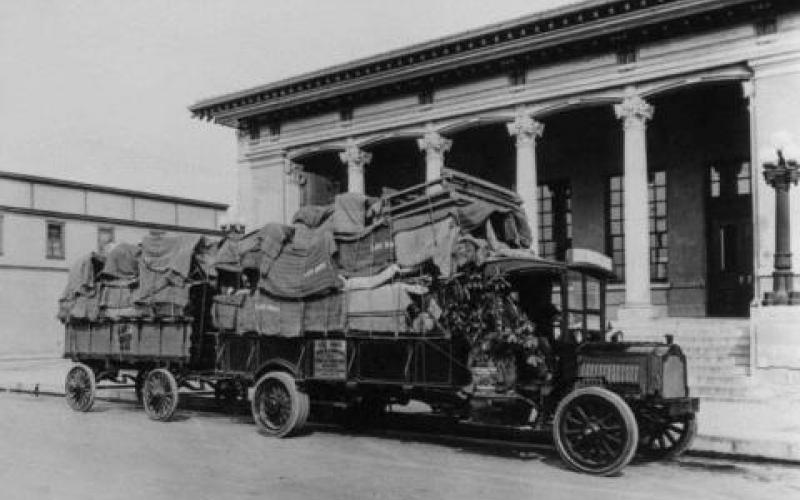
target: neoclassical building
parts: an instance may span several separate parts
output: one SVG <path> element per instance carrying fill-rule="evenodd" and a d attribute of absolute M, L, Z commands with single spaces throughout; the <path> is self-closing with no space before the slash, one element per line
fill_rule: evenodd
<path fill-rule="evenodd" d="M 763 180 L 763 162 L 776 161 L 775 148 L 800 138 L 800 3 L 792 0 L 590 0 L 202 101 L 190 107 L 193 116 L 234 128 L 238 138 L 238 211 L 249 228 L 273 220 L 287 220 L 301 204 L 329 202 L 335 194 L 347 190 L 375 195 L 439 177 L 442 167 L 459 170 L 518 191 L 533 228 L 536 249 L 542 257 L 561 258 L 570 247 L 592 248 L 613 258 L 616 279 L 609 298 L 614 324 L 641 335 L 717 336 L 731 357 L 732 374 L 750 375 L 755 367 L 780 370 L 800 367 L 800 343 L 786 337 L 795 306 L 762 307 L 764 292 L 771 288 L 775 242 L 775 190 Z M 791 190 L 792 236 L 800 242 L 799 189 Z M 800 268 L 800 252 L 794 252 L 794 268 Z"/>

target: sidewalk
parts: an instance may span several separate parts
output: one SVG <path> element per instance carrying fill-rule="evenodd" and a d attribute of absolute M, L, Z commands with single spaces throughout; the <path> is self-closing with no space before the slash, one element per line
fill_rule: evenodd
<path fill-rule="evenodd" d="M 772 398 L 768 402 L 724 402 L 701 400 L 698 418 L 698 434 L 690 451 L 699 454 L 714 454 L 800 462 L 800 402 L 793 398 Z M 72 362 L 61 359 L 30 359 L 26 360 L 0 360 L 0 391 L 34 392 L 38 390 L 39 394 L 54 395 L 63 395 L 64 376 Z M 128 389 L 104 390 L 101 395 L 105 398 L 134 400 L 133 390 Z"/>

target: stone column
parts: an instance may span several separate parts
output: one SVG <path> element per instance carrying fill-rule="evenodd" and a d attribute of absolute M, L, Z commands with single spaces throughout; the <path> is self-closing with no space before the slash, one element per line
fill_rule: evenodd
<path fill-rule="evenodd" d="M 536 156 L 536 139 L 542 135 L 545 125 L 536 121 L 530 115 L 520 112 L 512 123 L 507 124 L 508 131 L 511 135 L 516 137 L 516 189 L 522 200 L 524 209 L 531 231 L 531 248 L 537 255 L 539 251 L 538 244 L 539 240 L 538 229 L 538 190 Z"/>
<path fill-rule="evenodd" d="M 427 183 L 440 178 L 444 162 L 444 156 L 450 149 L 452 145 L 452 140 L 443 137 L 431 128 L 429 128 L 425 135 L 418 140 L 418 147 L 426 154 L 426 172 L 425 179 Z"/>
<path fill-rule="evenodd" d="M 287 158 L 286 157 L 284 165 L 284 183 L 283 223 L 287 224 L 291 223 L 291 218 L 300 207 L 302 200 L 302 191 L 305 180 L 302 165 L 298 164 Z"/>
<path fill-rule="evenodd" d="M 625 261 L 625 302 L 618 315 L 622 319 L 646 319 L 653 316 L 650 288 L 648 183 L 646 141 L 646 121 L 652 117 L 653 107 L 638 96 L 632 95 L 625 98 L 623 102 L 614 106 L 615 115 L 623 121 L 624 139 L 624 227 Z"/>
<path fill-rule="evenodd" d="M 347 165 L 348 173 L 348 192 L 354 193 L 365 194 L 364 167 L 372 160 L 372 154 L 362 150 L 351 140 L 346 149 L 339 155 L 342 162 Z"/>

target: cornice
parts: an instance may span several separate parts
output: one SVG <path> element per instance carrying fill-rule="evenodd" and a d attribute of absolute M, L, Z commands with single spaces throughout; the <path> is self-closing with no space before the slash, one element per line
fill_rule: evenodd
<path fill-rule="evenodd" d="M 220 236 L 224 234 L 221 230 L 213 229 L 170 224 L 156 223 L 137 220 L 125 219 L 57 211 L 10 206 L 0 205 L 0 213 L 8 213 L 34 216 L 59 220 L 71 220 L 120 226 L 145 228 L 175 232 L 182 232 L 195 233 L 207 235 Z"/>
<path fill-rule="evenodd" d="M 610 52 L 616 47 L 640 43 L 644 40 L 662 39 L 753 19 L 794 4 L 787 0 L 606 0 L 588 2 L 441 39 L 255 88 L 202 101 L 190 107 L 194 116 L 233 126 L 256 117 L 265 121 L 275 121 L 358 103 L 384 99 L 391 95 L 414 93 L 426 85 L 451 83 L 485 75 L 507 72 L 518 66 L 530 67 L 597 52 Z"/>
<path fill-rule="evenodd" d="M 230 206 L 227 204 L 173 196 L 137 191 L 94 184 L 52 178 L 13 172 L 0 171 L 0 179 L 5 179 L 36 184 L 80 190 L 85 190 L 90 192 L 108 194 L 149 200 L 166 202 L 212 209 L 217 210 L 227 210 Z"/>

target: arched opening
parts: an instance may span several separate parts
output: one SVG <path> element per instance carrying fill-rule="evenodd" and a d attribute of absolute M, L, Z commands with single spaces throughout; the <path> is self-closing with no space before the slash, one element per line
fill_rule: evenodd
<path fill-rule="evenodd" d="M 425 174 L 425 161 L 424 156 L 420 151 L 415 138 L 391 140 L 363 148 L 372 154 L 371 162 L 365 168 L 365 191 L 368 196 L 380 196 L 385 188 L 393 190 L 400 190 L 424 182 Z"/>
<path fill-rule="evenodd" d="M 515 189 L 515 171 L 516 153 L 514 139 L 509 133 L 505 123 L 492 123 L 465 129 L 454 133 L 449 136 L 453 141 L 450 152 L 445 156 L 445 167 L 453 169 L 489 181 L 510 189 Z"/>
<path fill-rule="evenodd" d="M 750 131 L 749 112 L 739 82 L 725 82 L 686 87 L 649 98 L 656 111 L 648 129 L 648 162 L 652 182 L 656 181 L 652 174 L 666 176 L 666 193 L 651 192 L 651 213 L 654 209 L 657 217 L 664 213 L 663 222 L 651 214 L 651 250 L 651 278 L 659 269 L 652 266 L 666 267 L 666 280 L 673 284 L 683 284 L 683 290 L 671 289 L 669 303 L 670 313 L 676 315 L 747 316 L 753 295 L 752 173 L 750 154 Z M 667 201 L 664 209 L 660 197 Z M 668 243 L 661 242 L 668 235 Z M 656 245 L 665 246 L 661 251 Z"/>
<path fill-rule="evenodd" d="M 303 183 L 301 187 L 301 197 L 300 202 L 301 206 L 308 205 L 324 205 L 333 203 L 336 195 L 347 190 L 347 169 L 340 160 L 338 151 L 325 151 L 316 153 L 294 160 L 303 167 Z"/>

